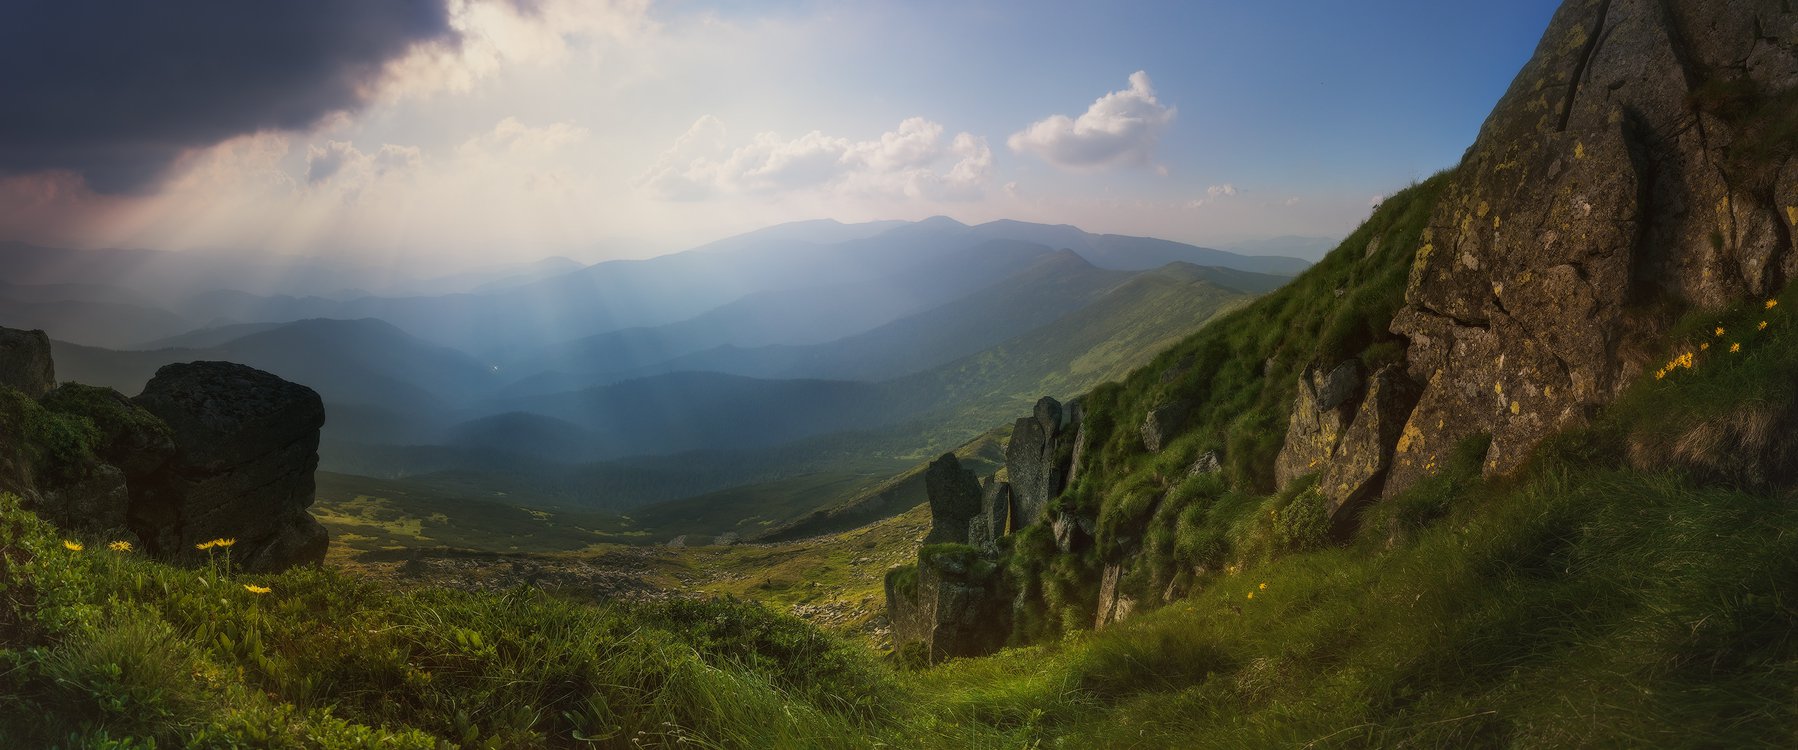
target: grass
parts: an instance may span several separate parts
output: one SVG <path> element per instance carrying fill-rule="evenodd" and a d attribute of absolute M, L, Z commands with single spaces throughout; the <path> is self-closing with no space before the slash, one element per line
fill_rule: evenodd
<path fill-rule="evenodd" d="M 605 607 L 579 604 L 523 589 L 504 595 L 478 595 L 431 588 L 395 592 L 331 570 L 299 570 L 254 579 L 169 567 L 91 539 L 73 550 L 54 531 L 7 496 L 0 500 L 0 619 L 5 635 L 0 653 L 0 744 L 11 747 L 147 747 L 151 744 L 204 747 L 499 747 L 668 745 L 833 747 L 880 727 L 877 708 L 896 684 L 868 655 L 787 617 L 744 603 L 677 601 Z M 247 584 L 266 586 L 270 593 L 253 594 Z"/>

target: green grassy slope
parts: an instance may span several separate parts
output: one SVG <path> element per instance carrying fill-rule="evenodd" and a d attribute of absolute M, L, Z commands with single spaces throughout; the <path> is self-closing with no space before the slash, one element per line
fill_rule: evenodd
<path fill-rule="evenodd" d="M 1444 475 L 1376 507 L 1360 535 L 1344 546 L 1275 546 L 1279 531 L 1256 512 L 1227 532 L 1232 544 L 1263 555 L 1200 581 L 1193 597 L 1104 630 L 913 672 L 893 670 L 798 623 L 742 603 L 579 605 L 534 592 L 464 594 L 428 588 L 397 593 L 328 570 L 249 578 L 169 568 L 87 539 L 79 551 L 9 500 L 0 505 L 0 661 L 0 740 L 11 746 L 148 746 L 122 737 L 204 747 L 556 747 L 657 745 L 821 747 L 1351 747 L 1646 746 L 1783 747 L 1798 742 L 1798 612 L 1789 589 L 1798 576 L 1798 496 L 1753 475 L 1783 436 L 1755 414 L 1791 414 L 1798 403 L 1798 321 L 1758 301 L 1733 311 L 1691 316 L 1667 358 L 1694 350 L 1694 367 L 1643 379 L 1588 429 L 1551 440 L 1516 478 L 1480 480 L 1475 445 L 1463 450 Z M 872 596 L 882 554 L 925 526 L 917 512 L 817 544 L 715 549 L 684 564 L 738 572 L 706 585 L 789 605 L 827 605 L 844 598 L 811 583 Z"/>

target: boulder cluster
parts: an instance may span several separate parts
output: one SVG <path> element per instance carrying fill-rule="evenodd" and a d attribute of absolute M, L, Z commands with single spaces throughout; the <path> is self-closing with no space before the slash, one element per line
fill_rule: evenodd
<path fill-rule="evenodd" d="M 195 546 L 211 539 L 233 539 L 233 565 L 249 571 L 271 571 L 323 561 L 327 532 L 306 510 L 313 502 L 319 432 L 324 422 L 323 404 L 315 391 L 253 368 L 226 362 L 177 363 L 161 368 L 138 396 L 130 399 L 113 390 L 72 383 L 56 385 L 49 341 L 44 332 L 0 328 L 0 396 L 0 419 L 8 429 L 0 433 L 0 491 L 16 494 L 41 515 L 64 528 L 127 540 L 151 554 L 177 562 L 202 558 Z"/>

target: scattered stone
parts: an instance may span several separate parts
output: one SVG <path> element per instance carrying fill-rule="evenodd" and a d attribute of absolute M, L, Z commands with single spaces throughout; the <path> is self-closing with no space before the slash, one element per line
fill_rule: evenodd
<path fill-rule="evenodd" d="M 1220 453 L 1214 449 L 1203 453 L 1197 458 L 1189 469 L 1187 474 L 1188 478 L 1196 477 L 1201 475 L 1218 473 L 1222 471 L 1222 458 Z"/>
<path fill-rule="evenodd" d="M 1152 453 L 1158 453 L 1166 446 L 1183 426 L 1191 410 L 1191 403 L 1184 401 L 1178 401 L 1155 407 L 1150 410 L 1140 428 L 1140 432 L 1145 449 Z"/>

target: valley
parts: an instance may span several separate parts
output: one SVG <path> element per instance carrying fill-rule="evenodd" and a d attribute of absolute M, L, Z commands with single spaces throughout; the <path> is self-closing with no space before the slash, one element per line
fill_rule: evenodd
<path fill-rule="evenodd" d="M 0 58 L 30 72 L 0 102 L 0 748 L 534 749 L 539 748 L 1481 748 L 1798 746 L 1798 31 L 1798 10 L 1772 0 L 1549 0 L 1431 6 L 961 5 L 459 2 L 118 6 L 72 1 L 0 10 Z"/>

